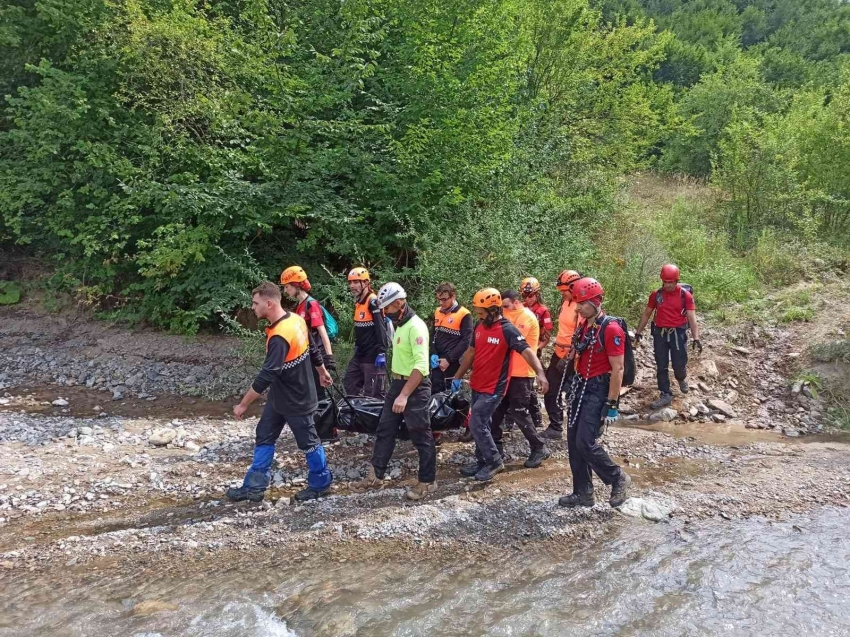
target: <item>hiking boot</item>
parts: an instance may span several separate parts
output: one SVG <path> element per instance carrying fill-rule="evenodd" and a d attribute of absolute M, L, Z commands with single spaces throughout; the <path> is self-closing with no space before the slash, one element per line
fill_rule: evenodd
<path fill-rule="evenodd" d="M 655 401 L 650 404 L 650 408 L 654 410 L 660 409 L 668 406 L 672 404 L 673 398 L 672 394 L 662 392 L 659 398 Z"/>
<path fill-rule="evenodd" d="M 406 497 L 410 500 L 417 501 L 423 499 L 429 494 L 436 492 L 437 488 L 437 482 L 429 483 L 418 482 L 410 489 L 406 493 Z"/>
<path fill-rule="evenodd" d="M 678 383 L 681 393 L 686 394 L 689 392 L 689 386 L 687 380 L 680 380 L 682 381 L 678 381 Z"/>
<path fill-rule="evenodd" d="M 382 481 L 376 475 L 374 467 L 369 463 L 366 476 L 361 480 L 351 483 L 350 486 L 351 491 L 355 493 L 362 493 L 371 489 L 379 488 L 383 485 Z"/>
<path fill-rule="evenodd" d="M 551 456 L 551 451 L 546 446 L 532 451 L 523 465 L 527 468 L 537 468 L 541 465 L 543 461 L 547 459 Z"/>
<path fill-rule="evenodd" d="M 225 495 L 229 501 L 236 502 L 247 500 L 253 502 L 261 502 L 264 498 L 265 490 L 255 489 L 250 489 L 244 486 L 232 487 L 228 488 Z"/>
<path fill-rule="evenodd" d="M 506 454 L 504 450 L 503 443 L 501 442 L 497 442 L 496 445 L 497 450 L 502 461 L 504 461 L 506 457 Z"/>
<path fill-rule="evenodd" d="M 542 438 L 553 440 L 563 440 L 563 431 L 554 429 L 550 426 L 540 434 Z"/>
<path fill-rule="evenodd" d="M 460 442 L 471 442 L 473 438 L 471 432 L 469 428 L 465 428 L 463 432 L 459 435 L 458 440 Z"/>
<path fill-rule="evenodd" d="M 594 495 L 591 491 L 590 493 L 579 494 L 575 493 L 559 498 L 558 502 L 559 506 L 570 508 L 581 507 L 593 507 L 595 503 Z"/>
<path fill-rule="evenodd" d="M 298 502 L 305 502 L 311 500 L 316 500 L 330 494 L 330 489 L 328 488 L 322 490 L 318 490 L 308 486 L 295 494 L 294 499 Z"/>
<path fill-rule="evenodd" d="M 460 470 L 461 475 L 465 477 L 473 477 L 486 465 L 482 462 L 475 462 L 477 463 L 470 464 L 463 466 Z"/>
<path fill-rule="evenodd" d="M 504 469 L 504 463 L 500 460 L 492 465 L 484 465 L 475 475 L 475 480 L 484 482 L 491 480 L 500 472 Z"/>
<path fill-rule="evenodd" d="M 631 482 L 631 478 L 626 472 L 621 469 L 619 477 L 613 485 L 609 501 L 610 507 L 615 508 L 621 506 L 626 500 L 628 496 L 627 492 Z"/>
<path fill-rule="evenodd" d="M 434 440 L 435 448 L 440 448 L 442 445 L 443 440 L 442 439 L 442 434 L 440 434 L 434 433 L 433 436 Z"/>

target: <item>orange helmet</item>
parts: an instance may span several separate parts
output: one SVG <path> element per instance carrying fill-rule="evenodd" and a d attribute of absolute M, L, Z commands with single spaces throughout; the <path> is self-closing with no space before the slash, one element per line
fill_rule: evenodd
<path fill-rule="evenodd" d="M 527 277 L 522 280 L 520 287 L 520 290 L 523 296 L 529 296 L 539 291 L 541 288 L 540 282 L 534 277 Z"/>
<path fill-rule="evenodd" d="M 480 290 L 474 295 L 473 302 L 473 307 L 486 309 L 489 308 L 500 308 L 502 301 L 500 292 L 494 288 L 485 288 Z"/>
<path fill-rule="evenodd" d="M 579 272 L 572 270 L 565 270 L 560 273 L 556 282 L 556 288 L 561 291 L 568 290 L 571 284 L 582 278 L 582 276 Z"/>
<path fill-rule="evenodd" d="M 295 266 L 290 266 L 283 271 L 280 277 L 280 283 L 283 285 L 301 283 L 307 281 L 307 275 L 304 269 L 297 265 Z"/>
<path fill-rule="evenodd" d="M 349 281 L 370 281 L 370 276 L 369 271 L 362 267 L 356 267 L 351 270 L 348 274 L 347 279 Z"/>

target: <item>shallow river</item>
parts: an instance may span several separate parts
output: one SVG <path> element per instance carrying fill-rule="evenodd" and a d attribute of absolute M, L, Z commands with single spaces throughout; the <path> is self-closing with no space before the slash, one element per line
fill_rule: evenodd
<path fill-rule="evenodd" d="M 609 540 L 555 554 L 530 551 L 499 555 L 495 548 L 493 559 L 466 564 L 437 555 L 432 563 L 412 567 L 400 562 L 378 563 L 281 563 L 272 556 L 222 563 L 209 560 L 201 568 L 175 559 L 168 567 L 127 576 L 93 574 L 64 581 L 60 568 L 53 572 L 48 585 L 43 576 L 4 577 L 0 582 L 0 636 L 188 636 L 233 637 L 340 635 L 659 635 L 679 637 L 685 635 L 850 635 L 850 510 L 825 509 L 815 515 L 782 521 L 707 522 L 686 530 L 680 524 L 622 523 Z M 130 609 L 141 600 L 159 600 L 177 608 L 135 617 Z"/>

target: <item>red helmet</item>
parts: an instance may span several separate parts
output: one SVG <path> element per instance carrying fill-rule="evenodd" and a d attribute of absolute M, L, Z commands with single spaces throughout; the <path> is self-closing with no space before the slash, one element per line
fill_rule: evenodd
<path fill-rule="evenodd" d="M 660 273 L 660 277 L 663 282 L 678 282 L 680 278 L 680 273 L 679 269 L 676 265 L 672 264 L 666 264 L 662 266 Z"/>
<path fill-rule="evenodd" d="M 569 290 L 570 285 L 582 278 L 581 274 L 573 270 L 565 270 L 560 273 L 556 282 L 556 288 L 559 290 Z"/>
<path fill-rule="evenodd" d="M 572 284 L 571 292 L 573 301 L 577 303 L 597 299 L 601 300 L 604 296 L 604 290 L 601 285 L 596 279 L 590 278 L 583 278 Z"/>

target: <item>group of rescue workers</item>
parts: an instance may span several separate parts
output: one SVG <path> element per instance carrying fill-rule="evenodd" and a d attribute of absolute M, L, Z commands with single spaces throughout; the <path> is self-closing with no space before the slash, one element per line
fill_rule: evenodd
<path fill-rule="evenodd" d="M 354 352 L 342 380 L 345 393 L 385 399 L 377 428 L 372 456 L 364 478 L 349 485 L 355 493 L 381 487 L 403 423 L 419 456 L 418 480 L 405 495 L 417 501 L 436 491 L 436 451 L 440 435 L 432 432 L 427 405 L 433 392 L 459 392 L 467 372 L 472 396 L 466 438 L 475 441 L 475 462 L 460 469 L 461 475 L 487 482 L 504 469 L 503 426 L 509 420 L 527 439 L 531 451 L 523 466 L 536 469 L 552 454 L 546 441 L 562 439 L 566 412 L 568 452 L 574 491 L 558 500 L 561 507 L 594 506 L 592 473 L 611 488 L 609 503 L 614 508 L 625 502 L 631 480 L 599 443 L 606 427 L 617 420 L 629 336 L 623 321 L 607 315 L 603 307 L 604 289 L 598 281 L 572 270 L 562 271 L 555 284 L 562 297 L 555 328 L 549 309 L 544 305 L 539 281 L 531 276 L 522 280 L 518 291 L 483 288 L 473 296 L 472 313 L 458 302 L 454 284 L 438 284 L 432 332 L 407 302 L 407 292 L 396 282 L 385 283 L 375 294 L 368 270 L 359 266 L 348 273 L 348 288 L 354 298 Z M 308 485 L 294 496 L 299 502 L 328 495 L 333 477 L 313 421 L 320 397 L 324 399 L 336 367 L 326 323 L 326 311 L 309 294 L 312 287 L 303 268 L 292 265 L 279 278 L 286 294 L 298 303 L 294 313 L 283 308 L 280 287 L 268 281 L 253 289 L 252 308 L 257 318 L 267 320 L 265 364 L 233 413 L 239 418 L 266 389 L 270 392 L 257 426 L 253 461 L 241 486 L 228 489 L 228 499 L 261 501 L 268 487 L 275 443 L 287 423 L 308 465 Z M 633 339 L 638 342 L 651 318 L 659 397 L 651 406 L 658 409 L 673 402 L 667 365 L 671 362 L 681 393 L 689 392 L 686 378 L 688 327 L 695 347 L 702 351 L 691 288 L 679 282 L 679 269 L 670 263 L 661 269 L 662 286 L 651 294 Z M 549 423 L 544 431 L 536 390 L 542 392 Z M 544 371 L 542 356 L 556 330 L 552 357 Z M 391 366 L 387 371 L 387 351 L 392 347 Z"/>

